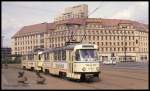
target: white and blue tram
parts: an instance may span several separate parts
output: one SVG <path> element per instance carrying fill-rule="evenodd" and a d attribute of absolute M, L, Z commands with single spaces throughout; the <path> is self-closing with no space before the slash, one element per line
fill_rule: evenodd
<path fill-rule="evenodd" d="M 46 72 L 54 75 L 58 75 L 62 77 L 65 77 L 75 79 L 80 79 L 91 78 L 95 77 L 99 78 L 100 70 L 100 64 L 98 60 L 97 49 L 98 49 L 97 45 L 91 44 L 72 44 L 74 45 L 69 45 L 64 47 L 51 49 L 47 49 L 43 51 L 35 52 L 31 53 L 27 55 L 23 56 L 22 65 L 23 68 L 28 69 L 37 70 L 41 70 L 44 72 Z"/>

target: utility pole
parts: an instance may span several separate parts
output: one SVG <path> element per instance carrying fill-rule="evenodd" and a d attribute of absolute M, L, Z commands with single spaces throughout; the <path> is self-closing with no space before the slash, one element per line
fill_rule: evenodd
<path fill-rule="evenodd" d="M 84 26 L 83 31 L 84 31 L 83 37 L 81 39 L 80 42 L 76 41 L 76 39 L 74 39 L 75 33 L 73 32 L 74 24 L 66 24 L 66 26 L 68 27 L 68 41 L 65 43 L 65 45 L 71 44 L 70 43 L 82 43 L 83 40 L 84 39 L 86 38 L 86 26 L 87 24 L 86 24 L 86 21 L 85 22 L 83 26 Z M 86 20 L 91 14 L 95 13 L 101 6 L 102 3 L 100 3 L 100 5 L 97 7 L 93 11 L 87 15 L 87 18 L 84 19 Z M 80 24 L 75 24 L 76 25 L 80 26 Z M 71 33 L 71 34 L 70 34 Z M 71 35 L 71 36 L 70 35 Z M 69 37 L 70 36 L 70 37 Z"/>
<path fill-rule="evenodd" d="M 1 45 L 3 49 L 3 42 L 4 36 L 2 36 L 2 45 Z"/>
<path fill-rule="evenodd" d="M 100 5 L 97 7 L 91 12 L 87 15 L 87 18 L 94 13 L 99 9 L 101 8 L 102 4 L 101 2 Z M 80 41 L 82 44 L 83 39 L 87 38 L 86 37 L 86 26 L 87 24 L 85 20 L 84 29 L 83 27 L 84 33 L 84 34 L 81 40 Z"/>
<path fill-rule="evenodd" d="M 127 35 L 126 37 L 126 31 L 124 29 L 124 37 L 125 47 L 124 45 L 125 50 L 124 55 L 125 53 L 125 63 L 126 61 L 126 48 L 127 50 L 126 45 L 127 47 L 126 39 Z"/>

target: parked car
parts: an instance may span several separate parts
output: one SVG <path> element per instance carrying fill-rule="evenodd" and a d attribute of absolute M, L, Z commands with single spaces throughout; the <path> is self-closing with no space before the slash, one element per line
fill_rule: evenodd
<path fill-rule="evenodd" d="M 103 64 L 116 64 L 116 61 L 109 60 L 107 61 L 103 61 Z"/>

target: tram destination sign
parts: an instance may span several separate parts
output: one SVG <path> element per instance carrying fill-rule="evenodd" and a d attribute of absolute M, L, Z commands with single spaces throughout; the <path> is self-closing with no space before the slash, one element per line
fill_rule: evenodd
<path fill-rule="evenodd" d="M 94 46 L 92 45 L 82 45 L 83 48 L 94 48 Z"/>

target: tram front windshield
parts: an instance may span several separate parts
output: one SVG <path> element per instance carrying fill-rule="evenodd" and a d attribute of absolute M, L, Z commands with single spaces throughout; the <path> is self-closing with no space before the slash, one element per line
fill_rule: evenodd
<path fill-rule="evenodd" d="M 93 60 L 97 59 L 97 57 L 96 50 L 94 49 L 81 49 L 80 51 L 79 49 L 79 54 L 81 54 L 77 56 L 81 56 L 79 58 L 79 60 L 88 61 L 95 61 Z"/>

